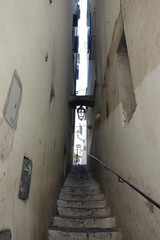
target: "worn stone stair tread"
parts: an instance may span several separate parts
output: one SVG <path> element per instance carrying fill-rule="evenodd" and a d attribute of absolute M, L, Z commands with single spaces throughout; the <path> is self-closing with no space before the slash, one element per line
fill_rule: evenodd
<path fill-rule="evenodd" d="M 108 209 L 105 207 L 95 207 L 81 206 L 77 207 L 73 206 L 68 206 L 70 207 L 64 206 L 66 207 L 56 207 L 59 208 L 69 209 L 73 209 L 82 210 L 80 209 L 88 211 L 86 210 L 93 210 L 96 209 L 94 210 L 101 209 Z"/>
<path fill-rule="evenodd" d="M 72 182 L 73 183 L 97 183 L 94 179 L 90 177 L 86 179 L 79 178 L 75 177 L 77 178 L 72 177 L 68 178 L 68 176 L 65 181 L 65 184 L 67 182 L 68 183 Z"/>
<path fill-rule="evenodd" d="M 68 192 L 66 191 L 70 192 L 74 192 L 72 193 L 77 192 L 79 192 L 91 194 L 92 192 L 96 192 L 99 193 L 100 192 L 100 188 L 99 187 L 95 188 L 87 188 L 79 187 L 81 188 L 77 187 L 78 188 L 72 187 L 63 187 L 61 191 L 61 192 L 65 191 Z"/>
<path fill-rule="evenodd" d="M 87 194 L 101 194 L 102 193 L 100 189 L 77 189 L 75 190 L 74 188 L 72 189 L 63 188 L 61 191 L 61 193 L 77 194 L 84 194 L 82 195 Z"/>
<path fill-rule="evenodd" d="M 49 230 L 53 230 L 67 232 L 71 232 L 86 233 L 90 233 L 105 232 L 120 232 L 121 230 L 121 229 L 116 227 L 112 228 L 95 228 L 97 227 L 91 228 L 83 228 L 85 227 L 81 228 L 77 227 L 78 228 L 74 227 L 61 227 L 51 226 Z"/>
<path fill-rule="evenodd" d="M 78 200 L 80 199 L 72 200 L 66 200 L 58 199 L 57 201 L 61 200 L 59 201 L 69 202 L 67 203 L 72 202 L 88 202 L 89 203 L 94 202 L 98 202 L 96 203 L 101 202 L 106 202 L 106 200 L 87 200 L 83 198 L 84 199 Z"/>
<path fill-rule="evenodd" d="M 68 175 L 65 180 L 65 182 L 68 181 L 68 182 L 72 181 L 79 182 L 96 182 L 96 181 L 93 177 L 89 176 L 83 176 L 85 177 L 79 176 L 80 177 L 74 176 L 70 176 Z"/>
<path fill-rule="evenodd" d="M 95 194 L 88 192 L 81 191 L 81 192 L 76 195 L 83 196 L 85 196 L 83 195 L 87 196 L 101 195 L 102 197 L 102 194 L 104 198 L 104 194 L 100 192 L 100 194 L 98 190 L 98 194 L 96 191 Z M 60 193 L 61 195 L 63 191 L 64 193 L 66 191 L 65 195 L 73 195 L 74 197 L 75 193 L 74 192 L 72 193 L 67 192 L 65 189 L 62 189 Z"/>
<path fill-rule="evenodd" d="M 79 181 L 85 182 L 83 181 L 87 182 L 91 181 L 96 182 L 96 180 L 91 176 L 83 176 L 85 177 L 79 176 L 80 177 L 74 176 L 70 176 L 68 175 L 65 180 L 66 181 L 71 181 L 72 180 L 80 182 Z"/>
<path fill-rule="evenodd" d="M 74 194 L 70 193 L 69 195 L 69 193 L 65 193 L 64 195 L 64 193 L 60 193 L 59 195 L 59 199 L 66 200 L 83 200 L 81 199 L 86 200 L 98 200 L 96 201 L 100 200 L 104 200 L 104 194 L 76 194 L 72 193 Z"/>
<path fill-rule="evenodd" d="M 86 188 L 84 189 L 92 187 L 93 188 L 94 187 L 95 188 L 100 186 L 96 183 L 95 184 L 93 183 L 86 183 L 82 184 L 76 183 L 78 184 L 65 183 L 63 187 L 67 188 L 65 187 L 72 188 Z"/>
<path fill-rule="evenodd" d="M 71 200 L 64 200 L 58 199 L 57 202 L 57 206 L 60 207 L 84 207 L 88 208 L 103 207 L 105 208 L 106 206 L 106 200 L 101 200 L 95 201 L 91 200 L 87 201 L 81 200 L 82 201 L 75 200 L 77 201 Z"/>
<path fill-rule="evenodd" d="M 68 180 L 63 183 L 65 184 L 78 185 L 89 185 L 98 184 L 94 181 L 79 181 L 81 180 L 77 181 L 73 180 L 69 181 Z"/>
<path fill-rule="evenodd" d="M 99 188 L 99 185 L 97 184 L 64 184 L 63 188 L 77 188 L 75 189 L 79 188 L 81 189 L 84 188 L 82 189 L 93 188 Z"/>
<path fill-rule="evenodd" d="M 78 190 L 85 190 L 83 191 L 87 190 L 86 191 L 89 189 L 94 189 L 92 190 L 97 189 L 95 190 L 99 189 L 98 183 L 97 185 L 87 186 L 83 185 L 85 186 L 81 185 L 83 186 L 70 186 L 72 185 L 68 186 L 64 185 L 63 188 L 64 189 L 70 189 L 73 190 L 71 189 Z"/>
<path fill-rule="evenodd" d="M 77 174 L 70 174 L 66 177 L 68 178 L 81 179 L 93 179 L 91 175 L 89 174 L 85 174 L 87 175 L 83 176 L 80 174 L 75 175 Z"/>
<path fill-rule="evenodd" d="M 73 170 L 72 168 L 72 171 L 67 175 L 70 176 L 77 176 L 75 177 L 79 176 L 83 176 L 83 177 L 87 176 L 91 176 L 91 174 L 87 171 L 81 171 L 79 168 L 77 172 L 77 170 Z"/>
<path fill-rule="evenodd" d="M 66 218 L 67 217 L 55 216 L 53 222 L 53 226 L 62 227 L 71 227 L 69 226 L 76 227 L 93 228 L 93 227 L 108 228 L 115 227 L 116 225 L 115 217 L 105 217 L 101 218 L 95 217 L 87 217 L 89 218 L 81 217 L 70 217 L 70 216 Z"/>
<path fill-rule="evenodd" d="M 90 176 L 83 177 L 81 176 L 67 176 L 66 180 L 65 181 L 67 180 L 72 181 L 78 182 L 81 181 L 90 181 L 91 180 L 96 181 Z"/>
<path fill-rule="evenodd" d="M 97 219 L 103 219 L 108 218 L 112 218 L 115 217 L 111 215 L 103 216 L 93 216 L 95 217 L 91 216 L 73 216 L 67 215 L 69 216 L 65 215 L 59 215 L 61 216 L 57 215 L 54 217 L 58 217 L 66 219 L 68 218 L 75 219 L 94 219 L 92 218 Z"/>
<path fill-rule="evenodd" d="M 61 215 L 65 215 L 69 216 L 67 215 L 74 216 L 107 216 L 111 214 L 109 208 L 65 208 L 57 207 L 58 214 Z"/>
<path fill-rule="evenodd" d="M 96 184 L 97 186 L 98 183 L 91 181 L 86 181 L 88 182 L 84 181 L 83 182 L 81 181 L 77 181 L 71 180 L 73 181 L 68 181 L 64 182 L 64 185 L 68 184 L 69 185 L 70 184 L 74 186 L 77 186 L 75 185 L 80 186 L 78 185 L 82 186 L 81 185 L 83 186 L 84 185 L 88 186 Z"/>
<path fill-rule="evenodd" d="M 60 229 L 56 228 L 58 229 L 51 229 L 48 231 L 49 235 L 49 240 L 86 240 L 122 240 L 122 234 L 120 230 L 114 228 L 100 231 L 100 228 L 98 232 L 90 229 L 90 231 L 85 229 L 80 230 L 82 231 L 70 229 L 70 231 L 65 231 L 65 229 Z"/>

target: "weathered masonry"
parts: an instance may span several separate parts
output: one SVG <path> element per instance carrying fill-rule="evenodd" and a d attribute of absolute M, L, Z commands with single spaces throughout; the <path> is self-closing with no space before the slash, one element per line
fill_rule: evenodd
<path fill-rule="evenodd" d="M 160 125 L 159 98 L 160 86 L 159 82 L 160 66 L 160 47 L 159 40 L 160 32 L 159 25 L 160 17 L 159 12 L 160 2 L 155 0 L 154 3 L 148 0 L 142 1 L 134 0 L 92 1 L 88 0 L 88 15 L 89 37 L 90 41 L 88 50 L 90 55 L 89 64 L 88 93 L 91 95 L 95 92 L 94 101 L 94 109 L 88 111 L 88 152 L 92 154 L 102 161 L 105 165 L 109 165 L 114 171 L 120 174 L 123 178 L 132 183 L 159 204 L 160 202 L 159 185 L 160 177 L 159 173 L 160 167 L 159 154 L 160 156 Z M 95 176 L 104 191 L 113 212 L 117 218 L 117 222 L 123 229 L 123 238 L 126 240 L 131 239 L 136 240 L 155 239 L 159 239 L 160 229 L 160 224 L 159 209 L 152 203 L 135 192 L 124 184 L 118 182 L 116 177 L 104 169 L 104 166 L 99 163 L 94 159 L 90 159 L 89 162 Z M 94 118 L 98 113 L 99 119 Z"/>

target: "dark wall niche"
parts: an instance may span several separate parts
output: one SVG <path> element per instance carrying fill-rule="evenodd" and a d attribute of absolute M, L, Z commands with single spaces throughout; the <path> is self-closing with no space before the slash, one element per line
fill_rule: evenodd
<path fill-rule="evenodd" d="M 32 161 L 26 156 L 24 156 L 22 167 L 22 170 L 20 182 L 18 198 L 23 200 L 27 200 L 29 198 L 30 186 L 31 182 L 32 168 Z"/>
<path fill-rule="evenodd" d="M 9 230 L 5 230 L 1 232 L 0 233 L 0 240 L 11 240 L 12 238 L 11 231 Z"/>
<path fill-rule="evenodd" d="M 127 48 L 126 40 L 125 35 L 123 30 L 121 37 L 118 48 L 118 49 L 119 54 L 121 52 L 127 52 L 128 51 Z"/>

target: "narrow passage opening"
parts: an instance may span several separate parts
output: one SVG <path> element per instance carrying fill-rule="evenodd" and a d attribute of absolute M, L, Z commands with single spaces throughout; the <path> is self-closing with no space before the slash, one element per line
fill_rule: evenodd
<path fill-rule="evenodd" d="M 87 1 L 85 0 L 77 0 L 75 4 L 75 14 L 78 8 L 79 10 L 80 8 L 80 17 L 78 21 L 78 25 L 76 30 L 76 34 L 78 34 L 79 41 L 79 45 L 77 53 L 74 53 L 74 66 L 76 89 L 76 95 L 77 95 L 81 96 L 86 95 L 87 89 Z M 75 110 L 75 123 L 74 138 L 73 159 L 73 165 L 77 165 L 79 164 L 81 165 L 86 164 L 87 160 L 87 133 L 86 112 L 86 107 L 84 106 L 77 106 Z"/>

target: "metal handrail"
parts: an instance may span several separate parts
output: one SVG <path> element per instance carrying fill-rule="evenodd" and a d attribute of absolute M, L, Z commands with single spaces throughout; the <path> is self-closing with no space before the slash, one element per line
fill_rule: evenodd
<path fill-rule="evenodd" d="M 99 159 L 96 157 L 88 153 L 87 154 L 87 155 L 96 160 L 104 166 L 106 170 L 108 170 L 118 177 L 119 182 L 122 182 L 127 184 L 128 185 L 141 195 L 146 199 L 149 201 L 155 206 L 159 209 L 160 209 L 160 204 L 149 196 L 143 192 L 131 183 L 122 177 L 115 171 L 110 167 L 104 163 Z"/>

